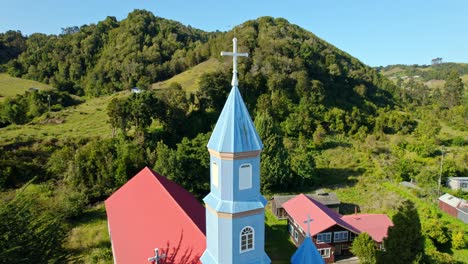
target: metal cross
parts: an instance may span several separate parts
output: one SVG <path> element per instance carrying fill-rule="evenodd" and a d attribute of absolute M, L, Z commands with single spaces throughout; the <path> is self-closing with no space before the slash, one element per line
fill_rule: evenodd
<path fill-rule="evenodd" d="M 157 248 L 155 248 L 154 251 L 155 256 L 150 258 L 148 258 L 148 261 L 153 263 L 154 264 L 158 264 L 159 262 L 159 260 L 164 259 L 166 256 L 166 254 L 163 254 L 159 255 L 159 249 Z"/>
<path fill-rule="evenodd" d="M 313 222 L 313 219 L 310 218 L 310 215 L 308 215 L 308 219 L 305 221 L 303 222 L 306 223 L 307 223 L 307 234 L 306 234 L 309 238 L 310 236 L 310 223 Z"/>
<path fill-rule="evenodd" d="M 237 50 L 237 38 L 233 38 L 233 52 L 221 52 L 221 56 L 233 56 L 233 76 L 231 84 L 234 86 L 238 86 L 237 67 L 237 57 L 248 57 L 248 53 L 238 53 Z"/>

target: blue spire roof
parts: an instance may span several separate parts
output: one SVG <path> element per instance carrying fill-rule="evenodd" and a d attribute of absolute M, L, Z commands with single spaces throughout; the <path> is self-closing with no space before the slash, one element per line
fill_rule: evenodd
<path fill-rule="evenodd" d="M 215 127 L 207 146 L 208 148 L 218 152 L 231 153 L 254 151 L 262 150 L 263 146 L 262 143 L 243 100 L 238 88 L 234 85 L 230 93 Z"/>
<path fill-rule="evenodd" d="M 306 236 L 305 240 L 303 242 L 300 247 L 299 247 L 291 258 L 291 264 L 323 264 L 325 263 L 322 257 L 313 243 L 310 236 Z"/>

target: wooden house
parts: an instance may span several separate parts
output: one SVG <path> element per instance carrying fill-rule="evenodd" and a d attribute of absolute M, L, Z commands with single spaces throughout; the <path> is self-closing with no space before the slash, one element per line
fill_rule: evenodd
<path fill-rule="evenodd" d="M 283 205 L 288 221 L 288 230 L 292 240 L 297 246 L 301 245 L 306 236 L 307 228 L 306 220 L 310 217 L 313 221 L 310 225 L 310 233 L 314 244 L 326 263 L 333 263 L 338 256 L 351 256 L 350 248 L 355 237 L 362 232 L 368 233 L 375 242 L 377 246 L 382 247 L 383 240 L 387 235 L 388 228 L 393 225 L 388 216 L 381 214 L 356 214 L 343 216 L 312 198 L 303 194 L 300 194 L 286 202 Z"/>

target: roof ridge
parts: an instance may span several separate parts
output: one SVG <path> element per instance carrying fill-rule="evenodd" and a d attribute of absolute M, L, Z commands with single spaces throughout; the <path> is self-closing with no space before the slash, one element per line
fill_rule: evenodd
<path fill-rule="evenodd" d="M 163 177 L 166 181 L 176 185 L 178 187 L 187 192 L 189 192 L 188 191 L 169 179 L 152 170 L 152 169 L 147 166 L 146 165 L 144 169 L 150 170 L 148 171 L 157 179 L 157 183 L 161 185 L 163 190 L 170 196 L 173 203 L 177 205 L 177 206 L 190 221 L 202 235 L 206 237 L 206 233 L 201 230 L 200 229 L 200 228 L 195 222 L 193 218 L 187 212 L 179 203 L 172 194 L 168 191 L 166 187 L 161 181 L 159 177 Z"/>

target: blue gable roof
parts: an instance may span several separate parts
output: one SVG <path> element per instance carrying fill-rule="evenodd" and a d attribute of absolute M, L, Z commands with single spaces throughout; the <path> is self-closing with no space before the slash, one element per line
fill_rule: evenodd
<path fill-rule="evenodd" d="M 217 122 L 214 130 L 208 143 L 208 148 L 218 152 L 231 153 L 254 151 L 262 150 L 263 146 L 261 140 L 257 132 L 237 86 L 233 86 L 219 118 Z"/>
<path fill-rule="evenodd" d="M 296 251 L 294 254 L 291 258 L 291 264 L 323 264 L 325 263 L 322 257 L 313 243 L 311 237 L 307 236 L 301 245 Z"/>

